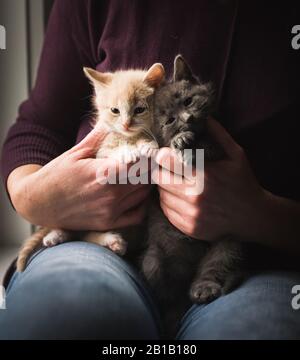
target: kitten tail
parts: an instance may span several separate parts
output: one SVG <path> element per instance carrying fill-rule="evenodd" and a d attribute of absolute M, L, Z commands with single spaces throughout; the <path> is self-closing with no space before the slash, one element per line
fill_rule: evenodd
<path fill-rule="evenodd" d="M 39 249 L 42 245 L 43 239 L 50 231 L 50 230 L 46 228 L 42 228 L 38 230 L 32 235 L 32 236 L 25 240 L 24 244 L 19 252 L 19 253 L 16 266 L 18 272 L 23 272 L 25 268 L 29 257 L 35 250 Z"/>

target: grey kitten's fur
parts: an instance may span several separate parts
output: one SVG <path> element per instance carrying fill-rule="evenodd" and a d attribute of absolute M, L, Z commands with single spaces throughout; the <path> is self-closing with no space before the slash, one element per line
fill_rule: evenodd
<path fill-rule="evenodd" d="M 178 321 L 191 303 L 204 303 L 209 302 L 227 292 L 236 284 L 238 264 L 240 257 L 240 244 L 227 238 L 210 244 L 204 241 L 193 239 L 187 236 L 174 227 L 163 214 L 157 197 L 149 213 L 147 248 L 142 258 L 142 270 L 154 293 L 161 312 L 167 336 L 174 336 Z M 160 146 L 169 146 L 180 151 L 188 149 L 204 148 L 205 160 L 214 161 L 223 157 L 223 150 L 213 142 L 206 130 L 206 120 L 213 108 L 213 94 L 211 85 L 202 83 L 195 77 L 183 58 L 179 55 L 175 58 L 173 80 L 157 90 L 155 98 L 155 132 Z M 182 120 L 181 115 L 183 111 L 188 112 L 189 116 Z"/>

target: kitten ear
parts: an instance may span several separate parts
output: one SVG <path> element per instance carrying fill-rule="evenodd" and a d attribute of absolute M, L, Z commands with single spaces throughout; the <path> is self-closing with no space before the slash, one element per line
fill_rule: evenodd
<path fill-rule="evenodd" d="M 111 82 L 112 78 L 112 74 L 110 73 L 102 73 L 90 68 L 84 67 L 83 70 L 88 79 L 89 79 L 94 86 L 95 87 L 100 85 L 101 86 L 106 86 Z"/>
<path fill-rule="evenodd" d="M 191 69 L 182 56 L 183 55 L 178 55 L 175 57 L 174 64 L 174 69 L 173 80 L 174 82 L 184 80 L 193 81 L 197 81 L 196 77 L 193 74 Z"/>
<path fill-rule="evenodd" d="M 164 79 L 165 75 L 165 71 L 163 65 L 159 63 L 156 63 L 150 67 L 145 76 L 143 81 L 147 83 L 150 87 L 157 88 L 161 83 Z"/>

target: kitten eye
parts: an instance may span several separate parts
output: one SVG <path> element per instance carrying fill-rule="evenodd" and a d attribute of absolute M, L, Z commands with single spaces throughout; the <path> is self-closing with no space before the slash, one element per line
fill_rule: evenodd
<path fill-rule="evenodd" d="M 183 104 L 185 107 L 189 106 L 192 102 L 192 97 L 189 97 L 185 99 L 183 103 Z"/>
<path fill-rule="evenodd" d="M 134 111 L 134 114 L 141 114 L 145 112 L 146 108 L 144 107 L 136 107 Z"/>
<path fill-rule="evenodd" d="M 118 108 L 114 108 L 114 107 L 110 109 L 113 114 L 120 114 L 120 112 Z"/>
<path fill-rule="evenodd" d="M 165 124 L 168 125 L 174 122 L 175 121 L 175 117 L 170 117 L 166 122 Z"/>

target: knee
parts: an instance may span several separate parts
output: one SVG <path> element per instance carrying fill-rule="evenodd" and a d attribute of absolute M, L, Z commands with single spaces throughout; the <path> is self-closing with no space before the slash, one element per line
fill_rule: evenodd
<path fill-rule="evenodd" d="M 276 272 L 256 275 L 251 277 L 242 284 L 239 288 L 207 305 L 203 306 L 193 306 L 187 314 L 183 322 L 183 325 L 178 337 L 184 339 L 273 339 L 297 339 L 300 335 L 300 311 L 293 310 L 291 303 L 292 298 L 291 289 L 296 283 L 300 284 L 300 275 L 295 273 L 274 273 Z"/>
<path fill-rule="evenodd" d="M 89 338 L 102 339 L 117 338 L 121 339 L 144 338 L 157 338 L 156 329 L 151 300 L 148 296 L 139 277 L 127 263 L 106 249 L 96 245 L 84 243 L 67 243 L 44 251 L 33 259 L 24 273 L 16 280 L 7 297 L 7 306 L 15 309 L 14 321 L 25 323 L 24 315 L 31 324 L 31 331 L 25 331 L 29 337 L 48 338 Z"/>

